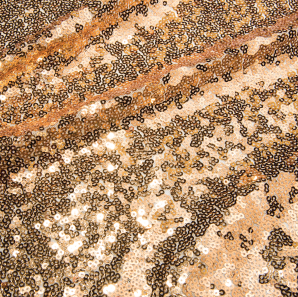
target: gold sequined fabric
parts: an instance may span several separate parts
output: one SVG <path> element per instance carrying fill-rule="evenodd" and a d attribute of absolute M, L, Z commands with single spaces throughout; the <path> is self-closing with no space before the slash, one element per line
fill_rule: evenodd
<path fill-rule="evenodd" d="M 298 73 L 298 2 L 294 0 L 133 0 L 25 0 L 0 1 L 0 297 L 204 297 L 219 296 L 242 297 L 298 297 Z"/>

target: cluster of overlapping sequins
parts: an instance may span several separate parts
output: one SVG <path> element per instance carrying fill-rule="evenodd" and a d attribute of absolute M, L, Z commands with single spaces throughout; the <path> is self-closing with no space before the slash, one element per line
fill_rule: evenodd
<path fill-rule="evenodd" d="M 0 2 L 0 297 L 193 297 L 214 296 L 249 297 L 298 296 L 298 95 L 298 2 L 290 0 L 175 0 L 169 1 L 149 0 L 76 0 L 14 0 Z"/>

